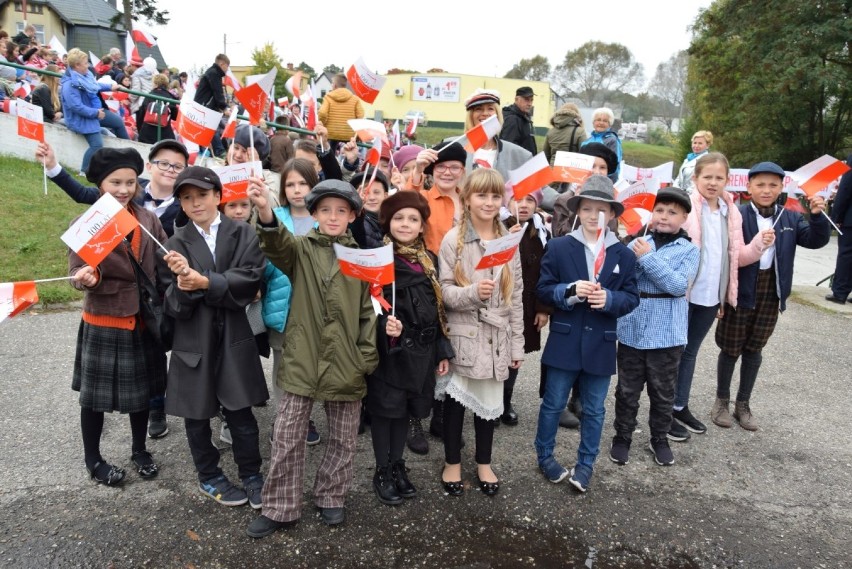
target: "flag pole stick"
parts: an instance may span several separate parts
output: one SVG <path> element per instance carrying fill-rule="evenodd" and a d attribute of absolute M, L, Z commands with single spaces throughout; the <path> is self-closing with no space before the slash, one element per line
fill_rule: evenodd
<path fill-rule="evenodd" d="M 52 282 L 56 281 L 69 280 L 75 278 L 72 276 L 66 276 L 64 277 L 58 277 L 54 278 L 40 279 L 32 281 L 32 282 L 37 283 L 41 283 Z"/>
<path fill-rule="evenodd" d="M 44 157 L 43 160 L 43 176 L 44 196 L 46 197 L 48 194 L 47 185 L 46 164 L 46 157 Z"/>
<path fill-rule="evenodd" d="M 515 201 L 515 211 L 516 223 L 520 225 L 519 208 L 518 202 L 516 199 Z"/>
<path fill-rule="evenodd" d="M 839 228 L 825 212 L 822 212 L 822 216 L 823 214 L 829 222 L 834 228 L 838 233 L 841 237 L 843 235 L 842 231 Z"/>
<path fill-rule="evenodd" d="M 459 141 L 466 136 L 463 134 L 449 142 L 447 145 L 437 151 L 439 155 L 443 150 L 447 148 L 451 145 Z"/>
<path fill-rule="evenodd" d="M 255 150 L 254 149 L 253 124 L 252 126 L 250 123 L 249 127 L 250 141 L 251 154 L 250 152 L 250 161 L 254 161 Z"/>
<path fill-rule="evenodd" d="M 646 222 L 645 228 L 643 233 L 643 237 L 645 237 L 647 234 L 650 224 L 650 219 L 647 224 Z"/>
<path fill-rule="evenodd" d="M 170 252 L 151 234 L 151 233 L 144 225 L 140 224 L 139 225 L 139 226 L 155 243 L 157 245 L 167 254 Z"/>
<path fill-rule="evenodd" d="M 396 317 L 395 316 L 395 311 L 396 291 L 395 280 L 391 283 L 392 285 L 392 316 Z"/>

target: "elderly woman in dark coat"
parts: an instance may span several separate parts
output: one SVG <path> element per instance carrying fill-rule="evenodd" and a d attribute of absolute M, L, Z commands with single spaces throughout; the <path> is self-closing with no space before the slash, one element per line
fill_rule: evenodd
<path fill-rule="evenodd" d="M 268 393 L 253 333 L 246 315 L 245 307 L 257 297 L 266 263 L 250 224 L 236 222 L 220 215 L 218 209 L 222 188 L 219 178 L 208 168 L 193 166 L 183 170 L 174 183 L 175 196 L 190 221 L 177 227 L 167 246 L 171 252 L 164 258 L 171 272 L 165 296 L 167 313 L 175 317 L 174 338 L 169 369 L 166 403 L 167 414 L 184 417 L 189 445 L 198 474 L 201 492 L 229 507 L 250 502 L 253 508 L 260 509 L 263 479 L 260 473 L 259 430 L 251 407 L 268 400 Z M 232 485 L 219 466 L 219 453 L 211 440 L 210 419 L 217 415 L 221 405 L 231 432 L 234 455 L 244 489 Z M 253 177 L 251 184 L 262 184 L 262 180 Z"/>

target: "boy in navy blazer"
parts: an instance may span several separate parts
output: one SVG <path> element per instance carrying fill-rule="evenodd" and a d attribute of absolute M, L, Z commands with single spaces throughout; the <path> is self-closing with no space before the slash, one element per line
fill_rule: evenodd
<path fill-rule="evenodd" d="M 604 213 L 604 226 L 624 211 L 623 205 L 615 200 L 612 181 L 601 175 L 593 175 L 585 183 L 579 193 L 568 201 L 567 207 L 579 217 L 580 227 L 570 234 L 550 241 L 543 256 L 537 294 L 540 301 L 554 307 L 548 339 L 541 360 L 546 372 L 535 443 L 539 467 L 547 479 L 554 483 L 561 482 L 569 473 L 553 456 L 559 417 L 567 402 L 568 395 L 575 382 L 579 383 L 583 410 L 580 441 L 576 464 L 571 471 L 570 483 L 581 492 L 585 492 L 589 484 L 599 449 L 605 411 L 604 405 L 611 378 L 616 369 L 617 319 L 635 309 L 639 302 L 634 254 L 610 231 L 604 230 L 605 258 L 599 274 L 595 274 L 596 255 L 593 251 L 597 237 L 599 213 Z"/>

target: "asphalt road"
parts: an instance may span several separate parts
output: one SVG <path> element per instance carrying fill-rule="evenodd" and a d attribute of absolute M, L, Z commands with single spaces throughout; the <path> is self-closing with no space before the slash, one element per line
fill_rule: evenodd
<path fill-rule="evenodd" d="M 256 542 L 245 535 L 245 527 L 257 513 L 248 507 L 226 508 L 199 494 L 181 422 L 170 417 L 170 435 L 148 445 L 162 467 L 158 479 L 142 481 L 131 468 L 127 417 L 107 415 L 102 450 L 107 459 L 128 468 L 128 481 L 118 489 L 91 483 L 83 466 L 78 403 L 70 381 L 79 311 L 28 313 L 0 324 L 0 567 L 171 567 L 220 568 L 257 567 L 494 567 L 681 568 L 716 567 L 803 568 L 852 566 L 852 416 L 849 412 L 852 362 L 852 310 L 820 301 L 827 290 L 803 279 L 827 276 L 834 268 L 830 250 L 808 255 L 799 249 L 806 275 L 797 275 L 796 301 L 789 306 L 767 348 L 751 406 L 762 427 L 757 433 L 713 427 L 707 415 L 714 398 L 716 350 L 711 332 L 699 357 L 691 407 L 711 424 L 709 432 L 683 444 L 673 443 L 677 464 L 667 468 L 656 466 L 647 450 L 646 399 L 629 466 L 618 467 L 602 452 L 589 493 L 580 496 L 567 483 L 552 485 L 537 472 L 533 443 L 538 403 L 538 357 L 533 353 L 522 368 L 515 404 L 522 420 L 517 427 L 499 427 L 495 440 L 494 469 L 504 484 L 496 498 L 488 498 L 475 489 L 472 444 L 463 450 L 463 473 L 469 489 L 462 498 L 445 497 L 439 483 L 443 450 L 434 438 L 429 456 L 407 455 L 420 496 L 396 508 L 378 504 L 371 487 L 373 464 L 369 433 L 359 437 L 355 482 L 347 502 L 347 523 L 336 529 L 325 528 L 313 508 L 309 492 L 325 443 L 309 449 L 302 521 L 294 528 Z M 568 466 L 576 454 L 577 431 L 559 430 L 557 457 Z M 257 409 L 264 459 L 268 459 L 272 406 Z M 602 449 L 612 436 L 612 382 Z M 238 478 L 229 450 L 224 450 L 222 464 L 232 479 Z M 321 434 L 327 431 L 319 405 L 314 412 Z"/>

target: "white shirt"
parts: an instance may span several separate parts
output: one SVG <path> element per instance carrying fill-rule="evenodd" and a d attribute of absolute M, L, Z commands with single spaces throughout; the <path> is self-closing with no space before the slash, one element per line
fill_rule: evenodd
<path fill-rule="evenodd" d="M 690 294 L 690 302 L 697 305 L 709 307 L 715 306 L 721 302 L 720 293 L 723 254 L 722 245 L 722 231 L 727 231 L 727 222 L 728 206 L 724 201 L 718 200 L 719 208 L 714 212 L 705 201 L 702 206 L 702 218 L 701 255 L 699 272 L 693 284 Z"/>
<path fill-rule="evenodd" d="M 219 226 L 221 223 L 221 214 L 217 213 L 216 219 L 211 223 L 209 235 L 202 228 L 193 222 L 193 224 L 203 238 L 208 247 L 215 262 L 216 239 Z"/>
<path fill-rule="evenodd" d="M 165 199 L 158 205 L 152 200 L 145 200 L 144 205 L 145 209 L 154 212 L 158 219 L 174 201 L 174 196 Z M 147 187 L 144 191 L 147 194 L 153 196 Z"/>
<path fill-rule="evenodd" d="M 775 252 L 775 248 L 774 244 L 765 249 L 760 258 L 760 270 L 765 270 L 771 268 L 774 260 Z M 756 219 L 759 232 L 772 228 L 774 221 L 773 217 L 763 217 L 752 202 L 751 206 L 754 210 L 756 214 Z"/>

